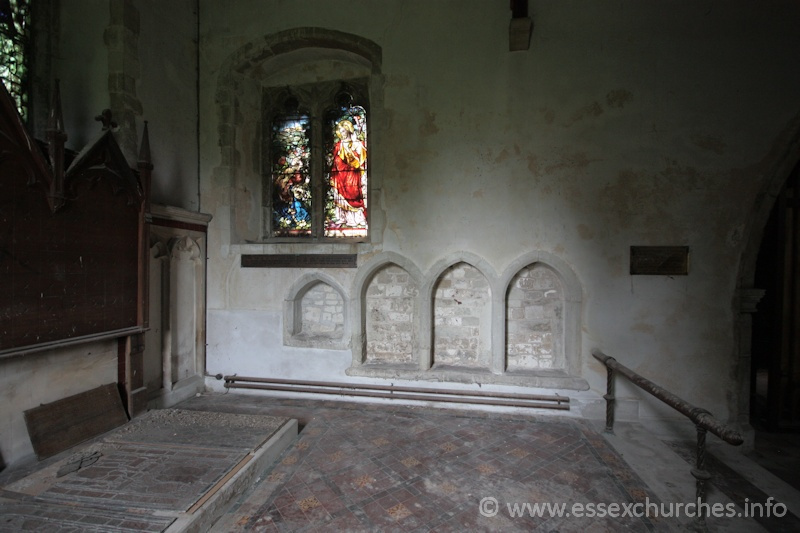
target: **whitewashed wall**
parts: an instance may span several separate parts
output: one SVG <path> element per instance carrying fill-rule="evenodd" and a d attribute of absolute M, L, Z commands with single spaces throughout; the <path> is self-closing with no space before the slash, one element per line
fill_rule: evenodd
<path fill-rule="evenodd" d="M 605 371 L 589 354 L 597 347 L 724 420 L 737 418 L 738 394 L 735 293 L 744 249 L 757 239 L 766 200 L 761 194 L 784 177 L 779 174 L 797 127 L 800 39 L 793 26 L 800 9 L 794 2 L 774 2 L 767 8 L 750 3 L 605 1 L 531 3 L 534 31 L 530 51 L 508 52 L 509 4 L 474 0 L 350 2 L 311 0 L 305 2 L 239 1 L 234 8 L 214 1 L 201 1 L 201 209 L 214 215 L 210 230 L 208 372 L 348 381 L 349 351 L 285 346 L 282 335 L 285 292 L 308 270 L 241 269 L 241 253 L 297 253 L 307 248 L 240 243 L 235 226 L 242 197 L 259 195 L 242 184 L 242 174 L 254 173 L 255 125 L 243 128 L 233 155 L 219 150 L 225 112 L 239 112 L 257 122 L 257 109 L 220 109 L 219 88 L 232 57 L 269 36 L 291 28 L 316 27 L 340 31 L 372 41 L 382 50 L 383 105 L 371 144 L 374 178 L 381 183 L 370 204 L 383 223 L 373 246 L 357 246 L 361 264 L 374 253 L 394 252 L 425 273 L 444 258 L 469 252 L 500 273 L 525 253 L 540 251 L 558 258 L 573 271 L 582 288 L 579 339 L 580 374 L 598 400 L 604 391 Z M 688 277 L 633 277 L 628 274 L 630 245 L 689 245 L 692 251 Z M 670 418 L 674 414 L 645 398 L 640 405 L 642 417 Z M 353 289 L 356 272 L 337 268 L 325 272 L 347 290 Z M 639 393 L 621 385 L 620 395 L 639 399 Z M 342 250 L 319 245 L 306 250 L 318 253 Z M 245 101 L 258 89 L 240 86 Z"/>
<path fill-rule="evenodd" d="M 94 119 L 103 109 L 111 107 L 112 93 L 125 95 L 133 112 L 131 125 L 124 124 L 118 115 L 117 141 L 124 147 L 130 165 L 135 168 L 144 120 L 148 120 L 153 165 L 153 201 L 194 211 L 198 210 L 197 89 L 197 2 L 193 0 L 162 2 L 146 0 L 71 0 L 63 2 L 41 3 L 35 13 L 48 18 L 45 32 L 35 36 L 38 54 L 33 69 L 34 78 L 40 85 L 35 92 L 35 136 L 44 139 L 51 98 L 55 78 L 60 81 L 64 126 L 68 136 L 67 147 L 78 151 L 100 134 L 102 124 Z M 58 349 L 0 360 L 0 467 L 28 459 L 33 452 L 24 422 L 24 410 L 117 381 L 117 349 L 116 340 Z M 111 75 L 123 75 L 127 81 L 125 86 L 114 85 Z M 188 335 L 193 339 L 204 333 L 202 325 Z M 203 368 L 184 369 L 185 374 L 196 371 L 202 375 Z M 203 291 L 203 279 L 198 286 Z"/>
<path fill-rule="evenodd" d="M 117 341 L 111 340 L 64 348 L 0 359 L 0 460 L 0 466 L 12 464 L 32 458 L 34 453 L 25 422 L 23 411 L 117 381 Z"/>

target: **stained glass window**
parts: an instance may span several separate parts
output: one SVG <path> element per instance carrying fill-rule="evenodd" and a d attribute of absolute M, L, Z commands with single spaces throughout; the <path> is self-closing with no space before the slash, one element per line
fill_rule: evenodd
<path fill-rule="evenodd" d="M 328 114 L 327 123 L 328 137 L 326 159 L 326 181 L 328 185 L 326 197 L 325 224 L 325 236 L 336 237 L 362 237 L 367 235 L 367 134 L 366 111 L 363 107 L 347 105 L 334 110 Z"/>
<path fill-rule="evenodd" d="M 27 59 L 30 25 L 30 4 L 28 0 L 0 0 L 0 76 L 9 92 L 15 99 L 21 116 L 25 119 L 27 114 L 28 98 L 26 87 L 28 66 Z"/>
<path fill-rule="evenodd" d="M 267 238 L 362 239 L 368 237 L 368 182 L 367 109 L 363 100 L 355 96 L 356 92 L 338 82 L 324 82 L 316 84 L 265 92 L 265 103 L 270 102 L 281 109 L 267 120 L 268 152 L 264 160 L 269 162 L 269 183 L 265 182 L 265 213 L 270 213 L 264 227 Z"/>
<path fill-rule="evenodd" d="M 274 236 L 302 236 L 311 235 L 312 225 L 311 207 L 312 203 L 312 189 L 310 167 L 310 122 L 307 116 L 281 117 L 274 119 L 272 127 L 272 198 L 273 232 Z"/>

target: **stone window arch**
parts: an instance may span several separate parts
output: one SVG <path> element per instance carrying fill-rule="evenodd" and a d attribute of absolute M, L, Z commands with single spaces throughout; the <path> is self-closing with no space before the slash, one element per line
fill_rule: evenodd
<path fill-rule="evenodd" d="M 378 187 L 380 160 L 375 140 L 379 134 L 382 108 L 381 50 L 375 43 L 358 36 L 321 28 L 296 28 L 267 36 L 246 44 L 229 57 L 220 73 L 216 96 L 219 126 L 220 165 L 213 170 L 215 179 L 231 183 L 230 212 L 231 243 L 266 242 L 375 242 L 381 233 L 382 216 L 375 216 L 374 192 Z M 368 172 L 365 215 L 368 220 L 369 235 L 338 232 L 331 226 L 305 234 L 276 231 L 274 207 L 279 207 L 279 215 L 287 206 L 286 216 L 292 216 L 293 205 L 276 206 L 272 188 L 273 163 L 270 139 L 274 118 L 290 108 L 289 114 L 307 113 L 311 120 L 321 120 L 318 133 L 311 132 L 308 141 L 310 148 L 321 153 L 327 151 L 321 126 L 327 109 L 341 103 L 344 94 L 353 96 L 353 104 L 365 106 L 369 123 Z M 316 199 L 303 207 L 311 218 L 324 219 L 326 198 L 325 184 L 319 183 L 308 195 L 316 195 Z M 308 170 L 319 175 L 314 180 L 320 183 L 325 172 L 315 167 Z M 293 204 L 292 196 L 287 193 L 282 198 Z M 324 157 L 315 165 L 325 164 Z"/>

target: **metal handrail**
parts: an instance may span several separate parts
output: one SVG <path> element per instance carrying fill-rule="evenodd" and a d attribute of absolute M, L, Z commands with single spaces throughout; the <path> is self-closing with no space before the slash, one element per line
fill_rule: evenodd
<path fill-rule="evenodd" d="M 717 420 L 711 413 L 704 409 L 695 406 L 647 379 L 598 350 L 593 350 L 592 355 L 606 366 L 607 372 L 607 392 L 604 396 L 606 403 L 606 432 L 613 433 L 615 395 L 614 386 L 614 373 L 618 372 L 628 378 L 632 383 L 686 416 L 695 424 L 697 435 L 696 462 L 695 467 L 690 471 L 696 480 L 696 496 L 698 500 L 698 510 L 697 517 L 702 527 L 705 525 L 704 506 L 700 505 L 705 502 L 705 483 L 711 476 L 705 469 L 705 447 L 706 433 L 709 431 L 731 445 L 740 445 L 745 441 L 739 432 Z"/>

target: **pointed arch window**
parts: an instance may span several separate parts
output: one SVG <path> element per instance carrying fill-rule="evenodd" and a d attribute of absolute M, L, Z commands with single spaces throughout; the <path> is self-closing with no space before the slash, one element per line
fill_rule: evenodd
<path fill-rule="evenodd" d="M 328 82 L 287 88 L 266 90 L 264 95 L 265 119 L 265 160 L 269 167 L 264 180 L 264 233 L 267 240 L 295 239 L 321 241 L 346 240 L 364 241 L 368 236 L 369 157 L 368 144 L 368 107 L 363 89 L 356 84 Z"/>
<path fill-rule="evenodd" d="M 24 120 L 27 119 L 28 95 L 27 82 L 29 63 L 30 25 L 30 0 L 0 0 L 0 78 L 5 84 L 8 91 L 15 100 L 19 111 Z"/>

